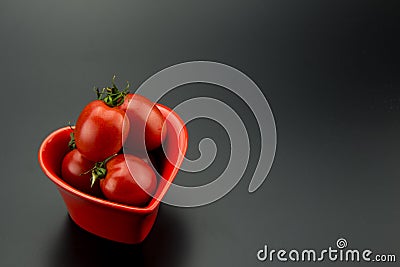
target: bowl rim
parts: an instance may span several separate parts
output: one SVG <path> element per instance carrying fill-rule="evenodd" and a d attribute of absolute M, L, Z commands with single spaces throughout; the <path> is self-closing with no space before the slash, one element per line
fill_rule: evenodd
<path fill-rule="evenodd" d="M 156 209 L 169 188 L 179 170 L 185 154 L 187 150 L 188 140 L 187 128 L 181 118 L 171 108 L 158 103 L 156 105 L 164 115 L 170 121 L 172 125 L 178 125 L 181 129 L 178 135 L 178 147 L 181 151 L 178 156 L 178 158 L 171 173 L 172 179 L 167 180 L 166 178 L 161 178 L 165 180 L 165 185 L 162 189 L 157 198 L 153 198 L 146 207 L 137 207 L 116 203 L 109 200 L 99 198 L 80 191 L 76 189 L 64 181 L 62 178 L 52 174 L 45 164 L 43 160 L 45 147 L 48 145 L 53 138 L 62 132 L 67 131 L 71 131 L 71 126 L 66 126 L 58 129 L 50 133 L 41 144 L 39 149 L 38 158 L 41 168 L 48 178 L 60 188 L 74 195 L 109 208 L 115 208 L 124 211 L 147 214 L 145 213 L 150 213 Z"/>

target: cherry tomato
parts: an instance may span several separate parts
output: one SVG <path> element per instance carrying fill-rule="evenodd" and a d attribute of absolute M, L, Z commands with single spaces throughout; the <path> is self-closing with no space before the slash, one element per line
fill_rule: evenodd
<path fill-rule="evenodd" d="M 105 178 L 100 180 L 100 186 L 103 193 L 107 199 L 118 203 L 136 206 L 143 206 L 147 204 L 152 197 L 148 194 L 152 194 L 155 192 L 157 184 L 156 176 L 152 168 L 141 159 L 135 156 L 128 154 L 119 154 L 107 162 L 106 165 L 107 172 Z"/>
<path fill-rule="evenodd" d="M 143 154 L 144 149 L 152 150 L 160 146 L 165 138 L 166 134 L 166 129 L 165 118 L 155 104 L 145 97 L 137 94 L 126 94 L 124 101 L 118 108 L 122 110 L 127 114 L 130 124 L 130 131 L 124 147 L 129 152 L 134 152 L 137 154 Z"/>
<path fill-rule="evenodd" d="M 157 161 L 154 155 L 149 153 L 146 158 L 146 156 L 140 156 L 141 159 L 147 164 L 151 167 L 157 170 Z"/>
<path fill-rule="evenodd" d="M 83 156 L 92 161 L 97 162 L 103 161 L 110 156 L 117 153 L 121 149 L 126 138 L 129 132 L 129 122 L 122 110 L 115 107 L 111 107 L 99 99 L 89 103 L 83 110 L 78 118 L 75 129 L 75 140 L 76 146 Z"/>
<path fill-rule="evenodd" d="M 94 196 L 100 197 L 104 196 L 103 195 L 100 188 L 100 184 L 98 180 L 91 186 L 91 174 L 90 170 L 94 167 L 95 163 L 83 157 L 81 153 L 76 149 L 75 149 L 67 153 L 62 162 L 62 178 L 69 184 L 75 188 L 81 191 Z"/>

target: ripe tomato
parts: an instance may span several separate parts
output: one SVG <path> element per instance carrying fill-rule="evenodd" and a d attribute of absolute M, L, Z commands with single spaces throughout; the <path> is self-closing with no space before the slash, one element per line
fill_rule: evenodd
<path fill-rule="evenodd" d="M 152 150 L 160 146 L 165 138 L 166 134 L 166 129 L 165 118 L 155 104 L 145 97 L 137 94 L 126 94 L 124 101 L 118 108 L 126 112 L 130 123 L 130 129 L 128 137 L 124 146 L 127 152 L 134 152 L 137 154 L 143 154 L 145 148 L 148 150 Z"/>
<path fill-rule="evenodd" d="M 103 193 L 107 199 L 118 203 L 136 206 L 145 206 L 152 197 L 147 192 L 151 194 L 155 192 L 157 184 L 156 176 L 152 168 L 141 159 L 135 156 L 128 154 L 119 154 L 107 162 L 106 165 L 107 172 L 105 178 L 100 180 L 100 186 Z"/>
<path fill-rule="evenodd" d="M 123 111 L 115 107 L 111 107 L 99 99 L 89 103 L 83 110 L 78 118 L 75 129 L 75 140 L 76 146 L 83 156 L 92 161 L 97 162 L 103 161 L 108 157 L 116 153 L 121 149 L 126 138 L 129 132 L 129 122 Z"/>
<path fill-rule="evenodd" d="M 140 160 L 141 159 L 147 164 L 151 167 L 156 170 L 158 169 L 157 165 L 158 163 L 156 158 L 155 157 L 152 153 L 149 153 L 146 158 L 146 156 L 140 156 Z"/>
<path fill-rule="evenodd" d="M 83 157 L 81 153 L 76 149 L 75 149 L 67 153 L 62 162 L 62 178 L 69 184 L 75 188 L 81 191 L 94 196 L 101 197 L 103 196 L 100 187 L 99 181 L 95 181 L 95 183 L 91 186 L 91 172 L 85 173 L 94 167 L 95 163 Z"/>

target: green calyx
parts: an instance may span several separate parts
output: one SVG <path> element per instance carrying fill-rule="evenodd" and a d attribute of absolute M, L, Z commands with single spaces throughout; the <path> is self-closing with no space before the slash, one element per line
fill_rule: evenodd
<path fill-rule="evenodd" d="M 107 172 L 106 165 L 108 161 L 117 155 L 118 154 L 114 154 L 106 159 L 104 161 L 95 163 L 94 167 L 91 169 L 81 174 L 81 175 L 85 175 L 86 174 L 91 173 L 91 186 L 92 188 L 97 179 L 102 179 L 106 176 Z"/>
<path fill-rule="evenodd" d="M 74 134 L 74 129 L 71 125 L 71 122 L 68 122 L 68 124 L 69 128 L 73 131 L 70 134 L 70 140 L 68 144 L 70 150 L 74 150 L 76 147 L 75 139 Z"/>
<path fill-rule="evenodd" d="M 102 163 L 104 162 L 97 162 L 91 172 L 92 173 L 91 180 L 91 186 L 92 188 L 97 179 L 101 179 L 105 177 L 107 172 L 106 167 L 105 169 L 105 164 Z"/>
<path fill-rule="evenodd" d="M 74 134 L 72 131 L 70 134 L 70 140 L 68 144 L 70 150 L 72 150 L 76 148 L 75 137 L 74 139 Z"/>
<path fill-rule="evenodd" d="M 116 76 L 114 75 L 111 82 L 112 86 L 104 88 L 100 91 L 99 88 L 95 88 L 95 90 L 97 95 L 97 99 L 100 100 L 104 101 L 107 105 L 111 107 L 115 107 L 119 106 L 124 103 L 125 96 L 129 93 L 129 89 L 130 85 L 128 81 L 126 86 L 124 90 L 120 91 L 117 87 L 115 83 L 115 80 Z"/>

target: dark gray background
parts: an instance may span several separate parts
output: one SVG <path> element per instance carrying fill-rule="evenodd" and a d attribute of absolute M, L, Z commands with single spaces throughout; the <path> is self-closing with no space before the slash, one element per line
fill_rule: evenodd
<path fill-rule="evenodd" d="M 301 263 L 257 262 L 256 253 L 265 243 L 277 249 L 308 248 L 322 249 L 334 245 L 338 237 L 346 237 L 351 248 L 369 248 L 379 253 L 393 253 L 400 257 L 400 194 L 400 71 L 399 60 L 400 6 L 394 1 L 199 1 L 192 3 L 185 1 L 2 1 L 0 5 L 0 56 L 2 140 L 0 192 L 0 266 L 140 266 L 297 266 Z M 155 72 L 174 64 L 193 60 L 210 60 L 228 64 L 244 72 L 258 84 L 268 99 L 276 119 L 278 138 L 276 158 L 269 177 L 259 190 L 252 194 L 246 192 L 257 158 L 259 137 L 250 111 L 244 103 L 222 88 L 197 84 L 179 87 L 161 101 L 171 107 L 190 97 L 205 95 L 222 99 L 236 109 L 251 130 L 252 156 L 245 176 L 234 190 L 221 200 L 205 207 L 186 209 L 162 205 L 155 226 L 147 239 L 141 245 L 125 246 L 97 238 L 79 229 L 69 218 L 63 203 L 54 186 L 40 170 L 37 160 L 37 151 L 42 140 L 53 130 L 75 121 L 80 111 L 94 97 L 91 87 L 108 85 L 113 74 L 118 74 L 120 84 L 129 79 L 134 89 Z M 219 153 L 214 166 L 200 174 L 178 173 L 177 182 L 181 184 L 201 184 L 216 178 L 223 169 L 229 154 L 226 134 L 220 126 L 207 120 L 199 120 L 188 125 L 190 138 L 188 156 L 195 159 L 198 155 L 197 144 L 202 137 L 211 136 L 218 142 Z M 318 265 L 345 264 L 325 262 Z"/>

